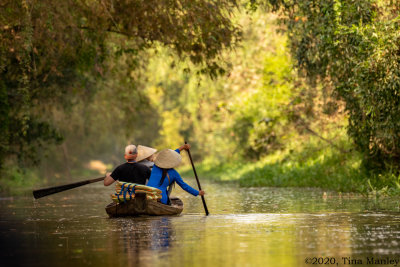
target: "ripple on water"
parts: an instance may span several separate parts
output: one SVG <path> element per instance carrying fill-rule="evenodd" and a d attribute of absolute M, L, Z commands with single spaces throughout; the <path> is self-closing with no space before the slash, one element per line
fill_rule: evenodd
<path fill-rule="evenodd" d="M 315 189 L 243 188 L 205 182 L 203 186 L 207 191 L 206 200 L 211 216 L 205 216 L 201 200 L 191 196 L 177 187 L 173 194 L 184 200 L 185 208 L 182 216 L 168 217 L 149 217 L 108 219 L 104 209 L 110 193 L 113 189 L 100 186 L 88 187 L 69 191 L 35 201 L 29 198 L 0 199 L 5 204 L 0 207 L 1 258 L 4 264 L 39 266 L 57 265 L 68 266 L 75 264 L 128 266 L 133 265 L 147 266 L 168 265 L 187 266 L 209 265 L 214 262 L 221 266 L 265 266 L 303 266 L 305 257 L 320 255 L 330 255 L 339 257 L 357 255 L 361 257 L 391 255 L 399 254 L 400 234 L 400 214 L 398 208 L 398 200 L 383 199 L 378 201 L 366 199 L 353 195 L 348 198 L 329 192 L 326 199 L 322 198 L 323 192 Z"/>

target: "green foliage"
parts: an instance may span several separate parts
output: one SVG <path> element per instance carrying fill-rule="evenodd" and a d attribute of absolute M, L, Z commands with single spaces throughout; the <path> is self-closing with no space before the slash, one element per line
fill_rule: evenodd
<path fill-rule="evenodd" d="M 94 44 L 90 38 L 78 30 L 76 25 L 79 17 L 83 15 L 72 1 L 63 1 L 57 5 L 40 1 L 5 1 L 0 11 L 0 31 L 1 35 L 0 44 L 0 78 L 3 82 L 0 86 L 5 93 L 1 95 L 1 102 L 7 104 L 3 107 L 2 118 L 5 122 L 2 131 L 6 135 L 0 142 L 4 152 L 0 158 L 0 167 L 4 161 L 4 156 L 16 156 L 20 163 L 34 163 L 38 159 L 34 149 L 38 146 L 53 141 L 60 142 L 60 133 L 43 117 L 44 109 L 52 105 L 68 105 L 74 92 L 78 88 L 71 88 L 72 83 L 79 77 L 79 72 L 87 69 L 93 62 L 87 61 L 84 66 L 79 60 Z"/>
<path fill-rule="evenodd" d="M 118 0 L 84 1 L 69 0 L 58 2 L 21 0 L 2 2 L 0 12 L 0 165 L 6 160 L 8 165 L 37 163 L 39 158 L 46 158 L 39 167 L 46 177 L 70 178 L 91 159 L 101 160 L 111 166 L 123 162 L 122 150 L 127 143 L 141 144 L 163 148 L 175 148 L 186 139 L 192 144 L 194 160 L 203 160 L 200 172 L 224 180 L 238 180 L 242 186 L 315 186 L 343 191 L 380 192 L 395 194 L 398 183 L 397 167 L 393 167 L 391 174 L 371 175 L 361 163 L 362 156 L 368 168 L 393 165 L 398 159 L 399 106 L 398 99 L 398 23 L 395 8 L 382 2 L 333 0 L 315 1 L 268 1 L 279 16 L 256 8 L 259 3 L 252 1 L 244 9 L 236 9 L 236 1 L 181 0 L 165 1 Z M 7 174 L 14 180 L 22 180 L 25 174 L 13 167 Z M 360 152 L 354 152 L 344 130 L 345 126 Z M 293 59 L 297 65 L 298 74 L 293 71 Z M 277 20 L 286 23 L 278 26 Z"/>
<path fill-rule="evenodd" d="M 17 167 L 13 167 L 4 171 L 3 174 L 7 179 L 0 179 L 0 192 L 5 193 L 5 192 L 10 193 L 13 195 L 18 194 L 26 194 L 26 189 L 31 189 L 35 186 L 37 186 L 43 182 L 39 175 L 37 171 L 29 170 L 24 171 Z M 31 191 L 29 191 L 29 195 L 31 196 Z"/>
<path fill-rule="evenodd" d="M 52 113 L 56 109 L 72 110 L 73 105 L 81 101 L 90 102 L 99 90 L 97 84 L 99 80 L 112 76 L 107 70 L 116 70 L 116 66 L 112 66 L 112 61 L 122 58 L 127 78 L 119 76 L 120 81 L 118 89 L 114 91 L 114 97 L 121 102 L 126 102 L 134 96 L 141 101 L 146 102 L 136 86 L 131 90 L 123 91 L 137 81 L 135 73 L 146 61 L 139 57 L 140 52 L 156 45 L 167 46 L 181 58 L 189 58 L 194 63 L 200 66 L 201 71 L 213 76 L 223 71 L 217 61 L 222 50 L 230 47 L 237 42 L 241 32 L 231 22 L 230 17 L 236 6 L 235 0 L 207 1 L 202 0 L 150 1 L 133 0 L 65 1 L 15 1 L 5 0 L 0 5 L 0 95 L 1 113 L 0 168 L 5 158 L 15 156 L 19 159 L 27 162 L 35 157 L 31 150 L 41 144 L 50 144 L 54 141 L 59 142 L 61 133 L 54 123 L 57 118 L 52 118 Z"/>
<path fill-rule="evenodd" d="M 399 58 L 399 21 L 398 17 L 399 5 L 397 1 L 332 0 L 316 1 L 283 1 L 269 1 L 275 10 L 279 10 L 283 15 L 282 20 L 287 27 L 291 52 L 302 75 L 308 78 L 308 82 L 313 86 L 317 84 L 332 86 L 333 95 L 345 102 L 349 118 L 348 134 L 352 137 L 357 147 L 365 156 L 364 164 L 370 169 L 383 169 L 398 168 L 400 161 L 400 116 L 400 100 L 398 91 L 400 79 L 398 66 Z"/>
<path fill-rule="evenodd" d="M 400 176 L 390 171 L 383 174 L 375 174 L 370 177 L 365 185 L 360 188 L 360 192 L 364 195 L 370 197 L 375 197 L 375 198 L 391 196 L 396 196 L 400 195 Z"/>
<path fill-rule="evenodd" d="M 172 55 L 167 50 L 159 49 L 155 52 L 157 57 L 153 56 L 148 65 L 146 89 L 151 105 L 156 107 L 160 123 L 159 137 L 153 144 L 159 147 L 176 147 L 187 137 L 194 147 L 193 151 L 195 160 L 205 159 L 209 161 L 223 161 L 237 159 L 244 157 L 255 159 L 259 158 L 284 146 L 283 140 L 287 134 L 285 127 L 287 121 L 285 110 L 292 96 L 291 87 L 292 74 L 290 62 L 285 48 L 286 36 L 276 32 L 275 17 L 261 12 L 257 12 L 249 14 L 242 12 L 236 16 L 242 28 L 243 35 L 242 44 L 233 51 L 227 51 L 222 55 L 229 68 L 229 73 L 215 78 L 204 75 L 195 76 L 188 68 L 201 73 L 200 69 L 193 68 L 189 62 L 177 64 L 178 59 Z"/>
<path fill-rule="evenodd" d="M 388 173 L 376 175 L 369 175 L 366 169 L 361 166 L 362 154 L 356 153 L 348 153 L 344 154 L 315 137 L 311 137 L 307 141 L 292 139 L 290 144 L 287 144 L 287 149 L 277 151 L 256 162 L 250 162 L 242 161 L 240 165 L 235 162 L 227 162 L 220 164 L 205 162 L 196 165 L 197 172 L 201 177 L 224 183 L 229 182 L 236 183 L 243 187 L 257 187 L 262 186 L 285 187 L 315 187 L 342 192 L 357 192 L 362 194 L 367 197 L 375 197 L 396 196 L 400 195 L 400 177 L 393 173 Z M 190 166 L 181 170 L 182 176 L 194 176 Z M 340 142 L 343 147 L 351 147 L 351 145 L 346 139 L 342 139 Z"/>

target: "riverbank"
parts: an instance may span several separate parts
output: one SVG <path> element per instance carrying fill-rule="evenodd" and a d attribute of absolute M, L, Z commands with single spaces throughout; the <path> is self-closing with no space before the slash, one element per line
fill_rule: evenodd
<path fill-rule="evenodd" d="M 277 151 L 257 161 L 227 161 L 223 163 L 207 160 L 196 164 L 196 169 L 200 179 L 206 179 L 222 183 L 235 183 L 242 187 L 295 187 L 302 188 L 309 187 L 318 188 L 328 191 L 361 193 L 366 196 L 400 196 L 400 177 L 390 173 L 373 174 L 366 171 L 362 165 L 362 156 L 351 148 L 347 141 L 337 142 L 338 147 L 334 147 L 315 138 L 311 138 L 305 142 L 293 143 L 285 149 Z M 0 179 L 0 190 L 3 195 L 17 195 L 24 194 L 27 189 L 46 187 L 49 183 L 53 185 L 73 182 L 80 176 L 82 180 L 100 176 L 96 172 L 86 169 L 76 170 L 71 173 L 73 179 L 57 173 L 53 174 L 50 183 L 46 177 L 42 177 L 37 170 L 31 169 L 21 170 L 17 168 L 11 168 L 3 173 L 3 179 Z M 191 165 L 187 164 L 179 168 L 182 177 L 194 177 Z"/>
<path fill-rule="evenodd" d="M 8 168 L 1 171 L 2 180 L 0 178 L 0 190 L 1 196 L 7 196 L 24 195 L 27 190 L 36 186 L 40 185 L 44 181 L 41 181 L 38 171 L 33 169 L 29 169 L 23 170 L 17 167 L 13 167 L 9 166 Z"/>
<path fill-rule="evenodd" d="M 10 166 L 1 171 L 0 188 L 0 196 L 13 196 L 30 195 L 32 194 L 32 190 L 45 187 L 66 184 L 94 178 L 102 176 L 102 175 L 95 171 L 83 168 L 74 170 L 69 175 L 64 173 L 50 173 L 46 175 L 40 172 L 39 168 L 26 168 L 22 169 L 15 166 Z"/>
<path fill-rule="evenodd" d="M 360 154 L 350 149 L 345 143 L 341 144 L 343 148 L 340 150 L 327 144 L 322 144 L 317 142 L 306 146 L 282 150 L 254 162 L 228 162 L 220 164 L 205 162 L 196 164 L 196 168 L 198 175 L 202 178 L 224 183 L 237 183 L 243 187 L 312 187 L 319 188 L 331 191 L 344 192 L 354 192 L 366 195 L 379 196 L 387 196 L 400 195 L 400 177 L 390 173 L 386 173 L 376 174 L 368 173 L 362 165 L 362 158 Z M 182 176 L 193 176 L 193 172 L 190 166 L 181 167 L 181 172 Z"/>

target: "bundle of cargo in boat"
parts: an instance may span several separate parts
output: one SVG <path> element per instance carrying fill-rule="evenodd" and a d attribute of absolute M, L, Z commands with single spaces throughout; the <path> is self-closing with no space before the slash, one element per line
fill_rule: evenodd
<path fill-rule="evenodd" d="M 161 190 L 160 190 L 156 188 L 138 184 L 133 183 L 129 183 L 117 181 L 116 186 L 116 193 L 111 195 L 112 200 L 115 202 L 124 202 L 129 200 L 134 199 L 136 193 L 145 193 L 148 200 L 157 200 L 162 198 L 161 194 Z"/>

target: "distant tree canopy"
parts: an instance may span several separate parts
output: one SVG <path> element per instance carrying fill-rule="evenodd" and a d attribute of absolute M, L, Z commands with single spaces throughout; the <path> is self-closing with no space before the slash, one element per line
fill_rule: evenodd
<path fill-rule="evenodd" d="M 101 78 L 106 70 L 105 61 L 129 53 L 134 58 L 140 52 L 156 44 L 168 46 L 181 57 L 188 57 L 193 63 L 203 66 L 203 70 L 213 76 L 223 71 L 217 62 L 222 49 L 232 47 L 240 36 L 240 31 L 231 23 L 231 15 L 237 4 L 235 0 L 98 0 L 93 1 L 75 0 L 52 1 L 48 0 L 5 0 L 0 3 L 0 153 L 0 167 L 6 157 L 15 156 L 22 160 L 32 157 L 36 147 L 53 141 L 61 142 L 62 136 L 44 116 L 54 107 L 67 108 L 73 104 L 76 99 L 86 98 L 90 100 L 97 90 L 92 84 L 93 77 Z M 133 60 L 130 68 L 134 69 L 137 62 Z"/>
<path fill-rule="evenodd" d="M 332 87 L 335 96 L 345 101 L 349 119 L 348 133 L 354 141 L 358 149 L 366 155 L 365 162 L 368 167 L 373 169 L 393 168 L 399 170 L 400 156 L 400 70 L 399 66 L 400 58 L 400 19 L 399 15 L 400 7 L 400 1 L 362 0 L 269 0 L 268 4 L 275 10 L 282 14 L 282 20 L 287 27 L 291 52 L 296 62 L 300 73 L 306 77 L 311 85 L 320 84 L 327 87 Z"/>

